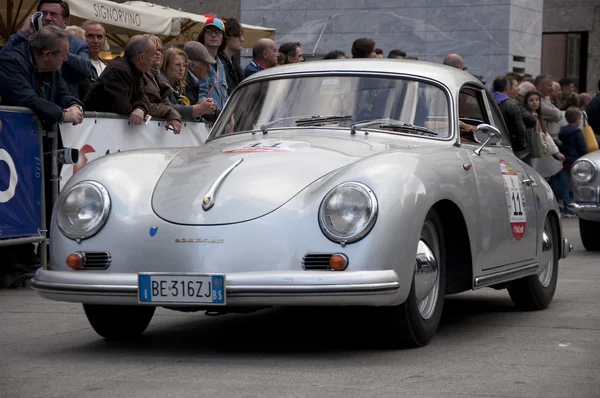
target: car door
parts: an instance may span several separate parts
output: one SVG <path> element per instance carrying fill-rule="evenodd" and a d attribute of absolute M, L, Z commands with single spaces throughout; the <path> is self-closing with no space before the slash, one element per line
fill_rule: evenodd
<path fill-rule="evenodd" d="M 482 268 L 486 270 L 509 265 L 517 266 L 531 263 L 535 260 L 537 233 L 533 188 L 528 184 L 529 178 L 525 168 L 512 152 L 507 132 L 501 115 L 495 105 L 489 102 L 492 98 L 488 96 L 487 91 L 475 86 L 466 86 L 461 89 L 459 100 L 459 119 L 464 123 L 474 125 L 485 123 L 493 125 L 501 131 L 503 138 L 498 144 L 484 147 L 479 156 L 473 151 L 481 146 L 473 142 L 463 142 L 464 148 L 468 150 L 477 185 L 481 226 L 480 241 L 483 261 Z"/>

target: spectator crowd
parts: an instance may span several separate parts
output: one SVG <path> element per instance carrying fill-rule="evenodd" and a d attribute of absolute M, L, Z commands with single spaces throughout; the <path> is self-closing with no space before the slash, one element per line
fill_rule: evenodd
<path fill-rule="evenodd" d="M 167 120 L 166 128 L 179 135 L 184 121 L 214 121 L 223 108 L 228 98 L 241 81 L 254 73 L 281 65 L 305 61 L 300 42 L 287 42 L 278 47 L 273 40 L 264 38 L 255 42 L 250 63 L 243 70 L 238 55 L 243 46 L 244 34 L 241 24 L 234 18 L 208 17 L 196 41 L 188 41 L 182 48 L 165 46 L 159 37 L 150 34 L 133 36 L 124 47 L 123 55 L 108 62 L 99 56 L 107 41 L 105 28 L 99 22 L 87 21 L 79 27 L 70 25 L 70 12 L 68 4 L 60 0 L 40 0 L 37 10 L 43 14 L 43 27 L 37 31 L 28 17 L 20 31 L 10 38 L 0 52 L 0 100 L 2 105 L 23 106 L 32 109 L 46 127 L 60 123 L 81 124 L 85 111 L 109 112 L 127 116 L 132 125 L 142 125 L 149 116 Z M 556 81 L 549 75 L 534 76 L 512 72 L 493 81 L 493 97 L 501 111 L 508 129 L 515 154 L 547 178 L 563 206 L 564 216 L 573 217 L 567 206 L 569 201 L 570 167 L 576 159 L 598 145 L 585 141 L 583 131 L 589 127 L 600 133 L 600 97 L 576 92 L 574 81 L 567 79 Z M 370 38 L 359 38 L 352 43 L 351 58 L 385 58 L 384 51 Z M 467 71 L 462 56 L 450 53 L 443 61 L 445 65 Z M 388 59 L 418 59 L 397 48 L 387 53 Z M 343 51 L 336 50 L 325 55 L 324 59 L 348 59 Z M 50 151 L 49 142 L 43 141 L 44 153 Z M 38 260 L 32 259 L 15 258 L 22 263 Z M 51 197 L 50 183 L 45 196 Z M 44 159 L 46 169 L 50 168 L 49 160 Z"/>

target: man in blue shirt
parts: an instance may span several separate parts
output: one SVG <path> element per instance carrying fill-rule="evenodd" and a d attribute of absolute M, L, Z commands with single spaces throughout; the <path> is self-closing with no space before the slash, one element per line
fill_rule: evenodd
<path fill-rule="evenodd" d="M 70 37 L 68 58 L 61 69 L 62 77 L 65 81 L 70 92 L 75 98 L 79 99 L 79 95 L 78 84 L 91 77 L 91 70 L 92 66 L 89 59 L 89 50 L 86 42 L 76 38 Z M 64 29 L 70 24 L 70 10 L 68 4 L 61 0 L 41 0 L 38 6 L 37 10 L 44 14 L 43 25 L 53 25 L 59 28 Z M 28 40 L 29 36 L 34 33 L 34 29 L 31 23 L 31 18 L 27 18 L 21 30 L 15 34 L 11 36 L 4 47 L 0 52 L 9 51 L 19 44 Z"/>
<path fill-rule="evenodd" d="M 262 38 L 264 39 L 259 39 L 253 48 L 253 60 L 248 64 L 244 70 L 244 76 L 245 78 L 262 70 L 270 68 L 278 65 L 278 58 L 279 54 L 275 43 L 272 39 Z"/>

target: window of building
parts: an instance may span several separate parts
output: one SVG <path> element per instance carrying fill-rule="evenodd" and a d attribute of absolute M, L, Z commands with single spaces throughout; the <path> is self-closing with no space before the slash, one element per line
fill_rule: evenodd
<path fill-rule="evenodd" d="M 544 33 L 542 37 L 542 72 L 550 74 L 557 81 L 564 77 L 568 77 L 575 80 L 575 85 L 577 89 L 586 87 L 587 60 L 588 46 L 588 32 L 568 32 L 566 33 Z"/>

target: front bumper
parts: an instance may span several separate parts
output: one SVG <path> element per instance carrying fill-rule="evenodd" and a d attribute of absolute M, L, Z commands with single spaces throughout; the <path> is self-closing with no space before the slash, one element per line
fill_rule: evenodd
<path fill-rule="evenodd" d="M 398 304 L 401 285 L 396 272 L 391 269 L 381 271 L 368 271 L 346 272 L 308 271 L 237 273 L 226 274 L 226 306 L 318 306 L 341 305 L 376 306 Z M 91 304 L 141 305 L 138 300 L 137 274 L 133 273 L 112 274 L 100 271 L 56 271 L 39 269 L 29 284 L 42 297 L 53 300 Z M 205 307 L 207 304 L 194 304 L 184 303 L 177 306 Z"/>
<path fill-rule="evenodd" d="M 573 211 L 577 213 L 587 212 L 594 213 L 600 213 L 600 207 L 596 204 L 581 204 L 573 202 L 568 204 L 568 208 Z"/>

